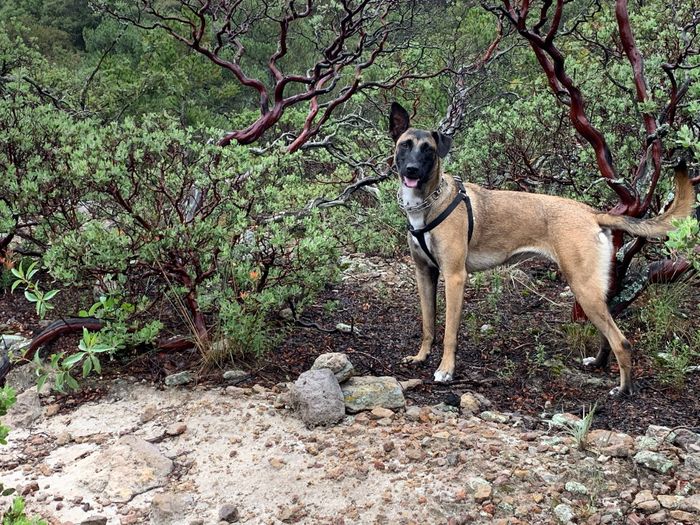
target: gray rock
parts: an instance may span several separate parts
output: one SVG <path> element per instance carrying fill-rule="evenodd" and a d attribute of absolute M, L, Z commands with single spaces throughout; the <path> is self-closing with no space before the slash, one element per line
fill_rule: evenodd
<path fill-rule="evenodd" d="M 644 435 L 646 436 L 639 436 L 635 438 L 635 446 L 636 450 L 641 451 L 645 450 L 648 451 L 659 451 L 660 442 L 656 438 Z"/>
<path fill-rule="evenodd" d="M 34 366 L 30 363 L 24 365 L 12 368 L 6 376 L 6 385 L 14 389 L 19 394 L 37 384 L 37 378 Z"/>
<path fill-rule="evenodd" d="M 219 519 L 228 523 L 238 522 L 240 518 L 238 509 L 235 505 L 231 504 L 224 504 L 219 510 Z"/>
<path fill-rule="evenodd" d="M 462 410 L 464 415 L 473 415 L 478 414 L 481 410 L 481 406 L 477 398 L 472 394 L 472 393 L 468 392 L 463 394 L 460 398 L 460 406 Z"/>
<path fill-rule="evenodd" d="M 312 365 L 311 370 L 322 369 L 328 369 L 332 371 L 339 383 L 344 382 L 352 376 L 354 372 L 354 367 L 348 358 L 346 354 L 337 352 L 333 353 L 325 353 L 318 356 Z"/>
<path fill-rule="evenodd" d="M 566 504 L 562 503 L 557 505 L 554 509 L 554 513 L 558 521 L 562 524 L 567 524 L 573 521 L 575 515 L 571 507 Z"/>
<path fill-rule="evenodd" d="M 656 499 L 653 494 L 650 490 L 642 490 L 636 494 L 634 500 L 632 504 L 634 508 L 638 509 L 646 513 L 652 513 L 656 512 L 661 508 L 660 503 Z"/>
<path fill-rule="evenodd" d="M 584 495 L 588 494 L 588 490 L 586 486 L 581 483 L 574 481 L 570 481 L 565 484 L 565 490 L 573 494 L 579 494 Z"/>
<path fill-rule="evenodd" d="M 162 454 L 156 446 L 142 439 L 132 435 L 126 435 L 121 438 L 112 446 L 89 457 L 89 461 L 84 466 L 85 477 L 81 480 L 92 492 L 102 492 L 110 501 L 118 503 L 126 503 L 136 496 L 154 488 L 164 485 L 173 467 L 173 462 Z"/>
<path fill-rule="evenodd" d="M 663 455 L 659 453 L 647 450 L 642 450 L 633 457 L 635 463 L 645 466 L 645 467 L 660 473 L 664 474 L 670 471 L 675 466 L 674 462 Z"/>
<path fill-rule="evenodd" d="M 679 505 L 680 509 L 686 511 L 695 513 L 700 515 L 700 494 L 695 494 L 685 498 L 685 500 Z"/>
<path fill-rule="evenodd" d="M 478 503 L 482 503 L 487 500 L 491 498 L 493 489 L 491 483 L 482 478 L 478 477 L 475 477 L 468 480 L 468 484 L 470 488 L 474 491 L 473 494 L 474 500 Z"/>
<path fill-rule="evenodd" d="M 309 427 L 334 424 L 343 419 L 345 412 L 345 406 L 341 389 L 337 380 L 331 370 L 325 369 L 310 370 L 301 374 L 290 390 L 290 401 L 292 406 L 299 414 L 304 423 Z"/>
<path fill-rule="evenodd" d="M 405 400 L 401 386 L 395 378 L 386 376 L 380 377 L 365 376 L 361 377 L 352 377 L 341 386 L 347 412 L 354 413 L 379 407 L 396 409 L 405 407 Z"/>
<path fill-rule="evenodd" d="M 553 415 L 550 422 L 551 426 L 560 428 L 569 426 L 574 425 L 581 421 L 581 418 L 573 414 L 567 413 L 558 413 Z"/>
<path fill-rule="evenodd" d="M 627 434 L 598 429 L 590 431 L 587 437 L 587 443 L 592 446 L 600 453 L 606 456 L 615 457 L 628 457 L 633 454 L 634 446 L 634 439 Z"/>
<path fill-rule="evenodd" d="M 9 353 L 17 354 L 26 348 L 31 345 L 31 339 L 26 338 L 19 334 L 5 334 L 0 336 L 0 349 L 5 350 Z"/>
<path fill-rule="evenodd" d="M 186 497 L 180 494 L 170 493 L 156 493 L 152 500 L 149 515 L 151 525 L 185 525 L 191 523 L 184 515 L 188 506 L 188 502 Z"/>
<path fill-rule="evenodd" d="M 457 415 L 459 412 L 459 408 L 455 406 L 442 402 L 431 407 L 433 413 L 438 415 L 445 416 L 445 414 L 450 414 Z"/>
<path fill-rule="evenodd" d="M 405 417 L 410 421 L 416 421 L 420 420 L 421 411 L 420 407 L 413 405 L 408 407 L 407 406 L 405 413 Z"/>
<path fill-rule="evenodd" d="M 647 519 L 650 524 L 668 524 L 668 511 L 664 509 L 654 513 L 647 516 Z"/>
<path fill-rule="evenodd" d="M 645 434 L 648 437 L 655 439 L 659 443 L 673 443 L 676 437 L 675 433 L 671 428 L 663 426 L 653 425 L 649 425 Z"/>
<path fill-rule="evenodd" d="M 248 372 L 241 370 L 228 370 L 223 373 L 223 379 L 225 380 L 234 381 L 238 380 L 239 381 L 244 379 L 249 376 Z"/>
<path fill-rule="evenodd" d="M 108 521 L 107 517 L 98 515 L 99 516 L 92 516 L 80 522 L 80 525 L 106 525 Z"/>
<path fill-rule="evenodd" d="M 506 424 L 510 419 L 509 415 L 494 411 L 484 411 L 479 414 L 479 417 L 483 420 L 493 422 L 501 423 Z"/>
<path fill-rule="evenodd" d="M 481 394 L 477 392 L 471 392 L 471 393 L 478 402 L 483 409 L 487 409 L 491 407 L 492 407 L 492 402 L 487 398 Z"/>
<path fill-rule="evenodd" d="M 164 381 L 166 386 L 177 386 L 187 384 L 193 382 L 194 378 L 193 374 L 189 371 L 184 371 L 166 376 Z"/>
<path fill-rule="evenodd" d="M 686 454 L 685 458 L 684 467 L 691 475 L 696 476 L 700 476 L 700 453 L 690 453 Z"/>
<path fill-rule="evenodd" d="M 19 428 L 28 427 L 41 417 L 42 411 L 38 392 L 36 387 L 32 387 L 17 395 L 17 400 L 15 404 L 9 408 L 8 412 L 4 419 L 7 425 L 11 428 Z"/>
<path fill-rule="evenodd" d="M 675 435 L 674 444 L 682 449 L 687 452 L 693 450 L 700 452 L 700 434 L 691 431 L 687 429 L 679 429 L 675 431 Z"/>

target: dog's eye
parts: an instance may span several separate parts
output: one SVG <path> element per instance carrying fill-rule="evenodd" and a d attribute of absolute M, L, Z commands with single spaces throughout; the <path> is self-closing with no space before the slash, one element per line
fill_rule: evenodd
<path fill-rule="evenodd" d="M 409 141 L 405 141 L 400 144 L 400 148 L 406 150 L 406 149 L 410 149 L 412 147 L 412 143 L 409 139 Z"/>

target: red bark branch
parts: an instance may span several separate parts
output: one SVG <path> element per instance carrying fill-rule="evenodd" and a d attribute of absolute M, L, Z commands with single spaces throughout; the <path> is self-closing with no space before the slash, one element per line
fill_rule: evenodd
<path fill-rule="evenodd" d="M 583 136 L 594 149 L 597 164 L 600 172 L 608 184 L 618 195 L 621 202 L 612 212 L 623 214 L 629 209 L 635 207 L 638 202 L 638 196 L 632 187 L 618 179 L 614 169 L 611 151 L 603 135 L 591 123 L 585 113 L 585 105 L 581 92 L 566 72 L 564 56 L 554 44 L 554 33 L 548 34 L 545 39 L 535 31 L 527 28 L 526 19 L 529 4 L 528 0 L 523 0 L 520 9 L 516 10 L 511 4 L 509 0 L 503 0 L 506 14 L 521 35 L 528 40 L 545 72 L 552 88 L 559 97 L 558 82 L 570 98 L 569 115 L 571 121 L 577 132 Z M 557 28 L 562 16 L 564 0 L 557 0 L 555 11 L 551 28 Z"/>
<path fill-rule="evenodd" d="M 259 94 L 260 115 L 248 126 L 225 133 L 218 145 L 225 146 L 235 141 L 241 144 L 249 144 L 257 140 L 280 120 L 285 110 L 300 103 L 311 102 L 303 128 L 288 150 L 293 151 L 315 135 L 338 107 L 359 91 L 371 89 L 389 89 L 407 78 L 433 78 L 439 71 L 415 72 L 421 63 L 410 62 L 383 81 L 363 82 L 362 72 L 374 64 L 379 57 L 413 46 L 410 35 L 415 2 L 367 0 L 340 0 L 338 17 L 332 20 L 337 30 L 327 43 L 319 45 L 317 61 L 302 73 L 284 71 L 293 67 L 283 60 L 289 53 L 289 38 L 295 24 L 313 13 L 317 3 L 307 0 L 299 11 L 292 1 L 282 8 L 282 15 L 277 14 L 276 4 L 264 2 L 261 7 L 262 14 L 245 13 L 240 7 L 241 1 L 221 2 L 202 1 L 195 7 L 185 0 L 162 4 L 151 2 L 140 3 L 132 11 L 119 9 L 106 0 L 99 3 L 105 12 L 120 20 L 146 30 L 161 30 L 233 75 L 237 82 Z M 266 60 L 272 83 L 248 76 L 240 64 L 245 51 L 241 38 L 269 20 L 278 21 L 277 48 Z M 387 45 L 391 34 L 399 38 L 393 47 Z M 233 56 L 225 53 L 229 47 L 233 49 Z M 354 70 L 354 75 L 346 75 L 346 70 Z M 322 102 L 319 98 L 326 95 L 331 96 Z"/>

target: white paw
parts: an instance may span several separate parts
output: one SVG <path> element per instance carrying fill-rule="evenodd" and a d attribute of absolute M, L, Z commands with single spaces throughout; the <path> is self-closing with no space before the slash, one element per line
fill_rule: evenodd
<path fill-rule="evenodd" d="M 443 383 L 447 383 L 453 380 L 453 375 L 450 373 L 437 370 L 434 374 L 434 381 L 436 382 Z"/>
<path fill-rule="evenodd" d="M 626 395 L 630 395 L 631 396 L 633 392 L 633 390 L 631 389 L 627 391 L 622 389 L 619 386 L 614 388 L 608 394 L 612 397 L 622 397 Z"/>
<path fill-rule="evenodd" d="M 582 365 L 587 367 L 595 365 L 596 359 L 595 357 L 587 357 L 582 360 Z"/>

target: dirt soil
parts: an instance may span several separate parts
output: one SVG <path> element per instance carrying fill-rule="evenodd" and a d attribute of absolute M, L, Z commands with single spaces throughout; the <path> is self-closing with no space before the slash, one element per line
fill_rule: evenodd
<path fill-rule="evenodd" d="M 356 333 L 326 333 L 314 328 L 296 328 L 269 359 L 269 365 L 261 370 L 280 380 L 280 362 L 289 368 L 286 378 L 292 379 L 308 368 L 318 354 L 331 351 L 346 352 L 362 373 L 394 376 L 400 379 L 421 378 L 425 384 L 408 395 L 416 403 L 451 402 L 466 390 L 477 391 L 496 403 L 500 410 L 538 416 L 544 413 L 566 412 L 579 413 L 596 405 L 595 428 L 613 429 L 640 434 L 651 424 L 700 427 L 700 401 L 691 393 L 700 391 L 700 371 L 688 374 L 684 388 L 674 388 L 662 382 L 649 352 L 642 345 L 643 337 L 638 308 L 644 304 L 642 300 L 618 322 L 634 346 L 635 355 L 634 369 L 637 391 L 633 398 L 612 398 L 607 394 L 619 381 L 618 368 L 611 354 L 611 371 L 590 371 L 581 366 L 582 357 L 597 354 L 599 337 L 589 323 L 571 324 L 573 298 L 554 265 L 538 260 L 473 276 L 465 294 L 465 310 L 459 338 L 455 382 L 446 385 L 433 382 L 432 376 L 440 361 L 443 315 L 438 315 L 438 341 L 426 363 L 419 365 L 402 364 L 403 357 L 417 353 L 420 344 L 421 320 L 411 258 L 389 261 L 378 258 L 349 257 L 344 283 L 327 291 L 316 306 L 304 312 L 303 320 L 333 329 L 338 322 L 355 325 Z M 691 312 L 700 301 L 700 291 L 696 287 L 686 301 Z M 444 311 L 442 282 L 438 291 L 438 311 Z M 692 330 L 700 330 L 700 322 L 692 318 Z"/>
<path fill-rule="evenodd" d="M 418 351 L 421 334 L 421 316 L 410 257 L 387 259 L 359 254 L 345 257 L 343 279 L 338 285 L 328 287 L 313 306 L 306 309 L 297 324 L 274 319 L 283 335 L 278 346 L 259 363 L 238 363 L 253 373 L 241 386 L 259 383 L 267 386 L 293 380 L 310 367 L 317 356 L 326 352 L 346 352 L 360 374 L 396 376 L 399 380 L 419 378 L 424 384 L 406 394 L 411 402 L 421 405 L 445 402 L 454 404 L 463 391 L 476 391 L 493 401 L 499 410 L 535 416 L 560 412 L 582 413 L 596 406 L 594 427 L 643 434 L 649 425 L 700 427 L 700 402 L 690 393 L 700 391 L 700 370 L 687 374 L 683 388 L 674 387 L 663 382 L 645 341 L 639 310 L 644 304 L 643 297 L 617 321 L 634 346 L 635 396 L 612 399 L 607 393 L 618 383 L 618 370 L 612 354 L 610 371 L 583 369 L 582 357 L 597 354 L 598 335 L 589 323 L 571 323 L 572 297 L 555 266 L 539 259 L 471 276 L 465 295 L 465 309 L 459 337 L 455 381 L 445 385 L 431 380 L 440 360 L 444 309 L 442 281 L 438 293 L 438 318 L 436 344 L 426 363 L 419 365 L 403 364 L 401 359 Z M 183 352 L 163 352 L 136 350 L 124 353 L 107 367 L 106 378 L 131 375 L 158 382 L 170 373 L 199 367 L 200 355 L 195 349 Z M 0 323 L 30 336 L 48 322 L 40 322 L 20 293 L 0 295 Z M 64 290 L 57 297 L 53 318 L 73 316 L 91 300 L 87 291 Z M 77 337 L 67 336 L 45 347 L 42 354 L 75 348 Z M 200 370 L 199 381 L 210 385 L 223 384 L 220 369 Z M 690 288 L 685 307 L 691 312 L 700 303 L 700 288 Z M 170 311 L 155 312 L 174 333 L 179 333 Z M 686 330 L 700 330 L 700 322 L 692 315 L 678 321 L 686 324 Z M 334 329 L 339 322 L 353 327 L 352 332 Z"/>

